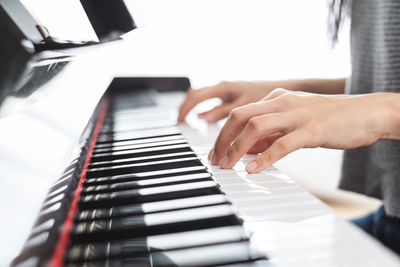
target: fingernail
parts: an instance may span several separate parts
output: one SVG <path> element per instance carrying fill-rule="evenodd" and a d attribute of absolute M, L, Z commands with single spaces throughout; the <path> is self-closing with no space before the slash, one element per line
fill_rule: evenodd
<path fill-rule="evenodd" d="M 220 160 L 219 165 L 221 168 L 225 168 L 227 165 L 229 161 L 229 159 L 226 155 Z"/>
<path fill-rule="evenodd" d="M 251 172 L 255 171 L 257 169 L 258 165 L 256 161 L 253 161 L 249 163 L 246 168 L 246 171 Z"/>
<path fill-rule="evenodd" d="M 214 118 L 209 116 L 207 118 L 206 116 L 206 120 L 208 123 L 212 123 L 215 122 Z"/>
<path fill-rule="evenodd" d="M 207 121 L 208 122 L 213 122 L 214 120 L 214 116 L 211 114 L 207 113 L 205 114 L 201 114 L 201 117 L 199 117 Z"/>

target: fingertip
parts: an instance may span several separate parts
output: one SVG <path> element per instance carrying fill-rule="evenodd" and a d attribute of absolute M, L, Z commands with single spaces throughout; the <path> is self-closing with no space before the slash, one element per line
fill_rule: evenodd
<path fill-rule="evenodd" d="M 178 122 L 183 122 L 186 116 L 182 108 L 182 106 L 179 110 L 178 115 Z"/>
<path fill-rule="evenodd" d="M 209 153 L 208 156 L 208 160 L 211 160 L 212 156 L 214 152 L 214 148 L 212 148 Z"/>
<path fill-rule="evenodd" d="M 181 123 L 184 122 L 185 117 L 181 114 L 179 114 L 178 117 L 177 121 L 179 122 L 177 123 Z"/>
<path fill-rule="evenodd" d="M 202 112 L 198 114 L 198 117 L 205 120 L 208 123 L 214 123 L 216 121 L 213 114 L 209 112 L 212 112 L 210 111 L 204 111 L 206 112 Z"/>
<path fill-rule="evenodd" d="M 205 120 L 209 123 L 215 123 L 216 121 L 213 115 L 212 114 L 208 114 L 203 116 Z"/>
<path fill-rule="evenodd" d="M 188 114 L 192 108 L 187 102 L 186 100 L 181 106 L 179 109 L 178 115 L 179 121 L 183 122 Z"/>
<path fill-rule="evenodd" d="M 258 162 L 256 161 L 258 160 L 254 160 L 249 163 L 248 163 L 246 167 L 246 171 L 250 174 L 258 173 L 259 172 L 263 170 L 265 168 Z"/>
<path fill-rule="evenodd" d="M 204 111 L 206 112 L 202 112 L 198 113 L 198 117 L 204 117 L 207 113 L 209 111 Z"/>
<path fill-rule="evenodd" d="M 227 155 L 223 156 L 221 160 L 220 160 L 218 164 L 220 167 L 220 168 L 224 168 L 223 169 L 228 167 L 229 159 Z"/>
<path fill-rule="evenodd" d="M 213 151 L 211 158 L 211 164 L 215 166 L 218 164 L 218 158 L 215 152 Z"/>

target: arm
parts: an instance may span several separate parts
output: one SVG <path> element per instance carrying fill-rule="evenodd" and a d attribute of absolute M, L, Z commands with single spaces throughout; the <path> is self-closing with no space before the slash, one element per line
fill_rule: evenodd
<path fill-rule="evenodd" d="M 293 91 L 302 91 L 311 93 L 326 94 L 343 94 L 344 92 L 346 78 L 341 78 L 339 79 L 315 79 L 293 80 L 277 81 L 275 82 L 261 82 L 261 84 L 265 84 L 265 87 L 270 87 L 271 83 L 272 83 L 274 88 L 282 88 Z"/>
<path fill-rule="evenodd" d="M 344 92 L 345 83 L 345 79 L 308 79 L 306 80 L 294 80 L 278 81 L 256 82 L 222 82 L 216 85 L 196 90 L 190 90 L 187 95 L 179 110 L 178 122 L 183 122 L 187 114 L 198 104 L 208 99 L 214 98 L 216 97 L 222 99 L 222 104 L 209 111 L 198 114 L 209 122 L 215 122 L 227 116 L 234 108 L 254 102 L 258 101 L 276 88 L 284 88 L 293 91 L 302 91 L 315 93 L 334 94 L 339 94 Z"/>
<path fill-rule="evenodd" d="M 383 139 L 400 140 L 400 93 L 375 93 L 359 95 L 324 95 L 289 91 L 281 89 L 272 92 L 262 101 L 244 106 L 233 110 L 221 131 L 212 150 L 209 155 L 212 164 L 218 165 L 222 168 L 232 168 L 241 157 L 249 151 L 260 154 L 251 162 L 247 165 L 246 170 L 250 173 L 255 173 L 263 170 L 283 157 L 292 152 L 301 148 L 321 147 L 339 149 L 349 149 L 369 145 Z"/>

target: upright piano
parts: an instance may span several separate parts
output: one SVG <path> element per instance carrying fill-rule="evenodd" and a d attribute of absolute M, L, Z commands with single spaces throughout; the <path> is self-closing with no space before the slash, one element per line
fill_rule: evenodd
<path fill-rule="evenodd" d="M 232 170 L 222 170 L 208 163 L 207 154 L 219 131 L 218 125 L 209 125 L 191 116 L 185 124 L 176 125 L 177 108 L 190 84 L 189 79 L 184 77 L 114 77 L 104 54 L 118 48 L 122 34 L 135 29 L 134 21 L 122 0 L 81 0 L 80 6 L 98 38 L 81 42 L 57 39 L 31 15 L 30 9 L 17 0 L 0 0 L 0 159 L 1 181 L 0 265 L 23 266 L 295 266 L 400 266 L 398 257 L 380 244 L 349 223 L 342 220 L 320 201 L 286 175 L 272 167 L 258 174 L 247 175 L 244 167 L 253 157 L 247 154 Z"/>

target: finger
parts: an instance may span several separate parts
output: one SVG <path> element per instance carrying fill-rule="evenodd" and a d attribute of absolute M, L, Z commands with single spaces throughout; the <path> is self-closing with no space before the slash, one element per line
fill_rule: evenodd
<path fill-rule="evenodd" d="M 258 116 L 263 114 L 267 114 L 279 111 L 280 107 L 277 103 L 271 102 L 257 102 L 240 107 L 233 110 L 230 114 L 227 121 L 222 128 L 216 140 L 214 147 L 214 153 L 211 162 L 214 165 L 218 164 L 219 162 L 225 154 L 231 144 L 240 133 L 246 125 L 248 120 L 253 117 Z"/>
<path fill-rule="evenodd" d="M 228 116 L 232 109 L 239 105 L 235 103 L 230 103 L 228 104 L 223 104 L 213 108 L 213 109 L 210 110 L 199 114 L 199 117 L 201 117 L 205 119 L 208 123 L 213 123 Z"/>
<path fill-rule="evenodd" d="M 214 152 L 214 148 L 212 148 L 209 153 L 208 156 L 208 160 L 211 160 L 211 158 Z"/>
<path fill-rule="evenodd" d="M 275 140 L 283 136 L 285 134 L 281 133 L 277 133 L 269 136 L 264 137 L 257 141 L 247 152 L 247 154 L 257 154 L 262 152 L 269 148 Z"/>
<path fill-rule="evenodd" d="M 299 130 L 293 131 L 276 140 L 266 151 L 260 154 L 252 161 L 246 166 L 246 171 L 249 173 L 257 173 L 265 169 L 280 159 L 292 152 L 301 148 L 305 146 L 306 134 Z"/>
<path fill-rule="evenodd" d="M 199 114 L 199 116 L 204 118 L 208 122 L 210 123 L 215 122 L 228 116 L 229 114 L 234 108 L 245 105 L 248 103 L 246 98 L 242 97 L 239 98 L 233 102 L 220 105 L 209 111 L 204 112 Z"/>
<path fill-rule="evenodd" d="M 293 104 L 294 101 L 297 105 L 299 102 L 299 97 L 302 96 L 302 97 L 315 95 L 315 94 L 307 92 L 299 91 L 293 91 L 281 88 L 277 88 L 270 92 L 267 96 L 260 100 L 261 101 L 279 101 L 283 104 Z"/>
<path fill-rule="evenodd" d="M 198 104 L 203 101 L 212 98 L 216 97 L 220 97 L 224 93 L 220 90 L 219 90 L 217 86 L 212 86 L 196 90 L 190 89 L 192 90 L 189 90 L 184 100 L 179 109 L 178 122 L 183 122 L 188 113 Z"/>
<path fill-rule="evenodd" d="M 265 101 L 274 99 L 282 95 L 293 92 L 289 90 L 281 88 L 277 88 L 273 90 L 262 99 L 261 101 Z"/>
<path fill-rule="evenodd" d="M 281 132 L 286 132 L 290 131 L 291 124 L 291 120 L 286 117 L 289 115 L 282 113 L 269 114 L 255 117 L 250 120 L 249 121 L 246 126 L 233 143 L 229 148 L 225 156 L 221 159 L 220 166 L 222 168 L 232 168 L 239 160 L 262 136 L 266 136 L 274 134 Z"/>

